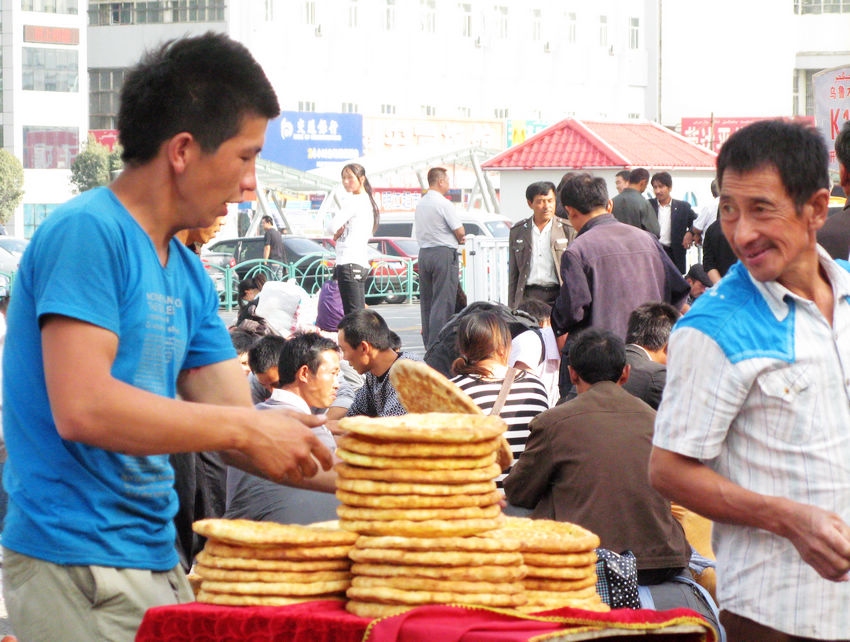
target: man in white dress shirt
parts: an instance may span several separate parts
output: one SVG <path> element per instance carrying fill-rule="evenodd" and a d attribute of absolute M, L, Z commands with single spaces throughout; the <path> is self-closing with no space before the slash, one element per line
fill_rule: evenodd
<path fill-rule="evenodd" d="M 850 412 L 850 263 L 836 263 L 814 242 L 827 216 L 829 185 L 827 150 L 817 129 L 778 120 L 757 122 L 729 137 L 716 160 L 722 230 L 740 261 L 679 320 L 669 342 L 667 381 L 656 421 L 650 472 L 654 486 L 669 497 L 715 522 L 713 540 L 718 566 L 718 600 L 729 640 L 847 639 L 850 624 Z"/>

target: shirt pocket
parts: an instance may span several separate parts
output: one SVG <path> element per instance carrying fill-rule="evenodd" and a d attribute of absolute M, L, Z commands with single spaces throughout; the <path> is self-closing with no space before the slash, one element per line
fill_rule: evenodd
<path fill-rule="evenodd" d="M 790 368 L 783 368 L 762 373 L 757 379 L 758 387 L 764 397 L 764 418 L 767 433 L 784 442 L 795 444 L 803 444 L 809 439 L 813 417 L 815 391 L 806 373 Z"/>

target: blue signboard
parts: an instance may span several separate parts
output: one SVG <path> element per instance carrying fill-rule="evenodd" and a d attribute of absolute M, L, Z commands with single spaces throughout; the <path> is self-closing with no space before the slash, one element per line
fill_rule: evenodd
<path fill-rule="evenodd" d="M 260 156 L 265 159 L 293 168 L 305 171 L 324 165 L 353 159 L 362 155 L 363 143 L 363 123 L 361 114 L 305 112 L 290 111 L 281 113 L 279 117 L 269 122 L 264 146 Z"/>

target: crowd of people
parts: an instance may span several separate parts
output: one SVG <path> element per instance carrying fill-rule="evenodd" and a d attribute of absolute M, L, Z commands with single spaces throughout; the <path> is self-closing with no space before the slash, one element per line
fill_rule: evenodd
<path fill-rule="evenodd" d="M 846 639 L 850 626 L 850 289 L 850 262 L 833 260 L 815 241 L 828 216 L 828 151 L 818 133 L 800 124 L 764 120 L 732 135 L 718 154 L 715 209 L 698 213 L 671 196 L 672 176 L 637 168 L 616 178 L 623 191 L 610 200 L 604 179 L 587 173 L 567 173 L 559 183 L 535 182 L 525 194 L 533 215 L 512 227 L 510 238 L 510 306 L 476 303 L 456 313 L 457 250 L 465 231 L 448 203 L 446 170 L 434 167 L 415 217 L 421 245 L 422 331 L 427 363 L 446 373 L 485 413 L 502 416 L 515 462 L 499 479 L 508 513 L 575 522 L 599 534 L 603 548 L 635 556 L 638 580 L 658 608 L 686 604 L 712 617 L 713 598 L 679 602 L 690 589 L 694 543 L 676 516 L 687 508 L 714 522 L 720 616 L 729 640 Z M 267 310 L 285 285 L 256 275 L 239 284 L 240 311 L 229 330 L 219 318 L 217 293 L 194 253 L 233 202 L 256 188 L 253 164 L 279 106 L 269 81 L 245 48 L 221 34 L 172 41 L 147 55 L 125 78 L 118 121 L 126 170 L 109 187 L 90 190 L 56 210 L 37 230 L 22 260 L 8 312 L 3 364 L 4 486 L 10 498 L 3 534 L 3 591 L 14 631 L 26 640 L 132 639 L 147 608 L 193 600 L 185 574 L 202 543 L 191 530 L 191 521 L 211 515 L 304 524 L 336 518 L 334 448 L 345 415 L 390 416 L 406 413 L 388 376 L 399 359 L 419 359 L 363 298 L 364 250 L 379 213 L 362 166 L 350 163 L 341 172 L 345 192 L 329 225 L 337 246 L 336 287 L 322 290 L 342 303 L 322 306 L 310 323 L 283 324 Z M 687 247 L 713 240 L 715 264 L 684 268 Z M 836 140 L 841 182 L 850 188 L 850 124 Z M 266 224 L 266 259 L 275 259 L 279 239 Z M 648 183 L 656 198 L 642 197 Z"/>

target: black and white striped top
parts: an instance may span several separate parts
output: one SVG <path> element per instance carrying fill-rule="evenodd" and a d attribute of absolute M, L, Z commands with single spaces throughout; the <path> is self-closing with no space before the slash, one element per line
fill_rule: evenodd
<path fill-rule="evenodd" d="M 536 416 L 549 408 L 547 391 L 543 383 L 532 373 L 520 369 L 517 374 L 500 414 L 501 418 L 506 422 L 508 429 L 505 435 L 516 460 L 524 449 L 529 433 L 528 424 Z M 476 404 L 488 415 L 499 394 L 504 378 L 492 379 L 484 379 L 475 375 L 459 375 L 451 379 L 458 387 L 469 395 Z M 497 478 L 497 483 L 500 488 L 506 473 Z"/>

